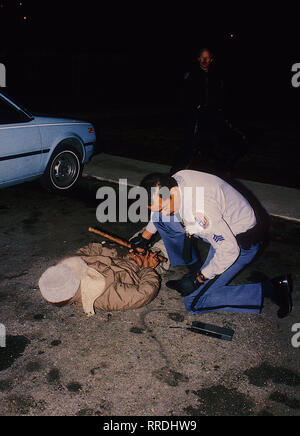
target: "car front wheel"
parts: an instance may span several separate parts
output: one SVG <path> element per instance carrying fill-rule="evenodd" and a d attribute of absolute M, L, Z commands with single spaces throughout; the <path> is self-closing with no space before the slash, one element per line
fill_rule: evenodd
<path fill-rule="evenodd" d="M 74 187 L 79 179 L 82 172 L 82 165 L 78 153 L 74 148 L 70 146 L 66 148 L 60 148 L 55 151 L 52 156 L 47 166 L 46 170 L 41 179 L 41 182 L 44 187 L 49 190 L 59 192 L 67 191 Z"/>

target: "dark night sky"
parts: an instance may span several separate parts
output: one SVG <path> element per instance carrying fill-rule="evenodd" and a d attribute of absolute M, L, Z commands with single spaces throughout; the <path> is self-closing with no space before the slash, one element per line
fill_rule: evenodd
<path fill-rule="evenodd" d="M 261 2 L 257 4 L 252 2 L 247 6 L 244 1 L 239 7 L 232 6 L 227 2 L 221 6 L 217 2 L 210 3 L 210 7 L 201 2 L 166 2 L 144 1 L 136 2 L 92 1 L 38 1 L 20 0 L 23 6 L 18 6 L 19 1 L 9 0 L 0 0 L 6 6 L 0 9 L 1 52 L 10 54 L 18 52 L 33 51 L 44 54 L 51 53 L 94 53 L 95 58 L 110 54 L 107 70 L 119 69 L 119 73 L 105 75 L 105 81 L 111 77 L 111 82 L 131 79 L 133 84 L 135 75 L 139 77 L 138 83 L 153 89 L 164 88 L 167 82 L 177 86 L 177 81 L 190 66 L 199 47 L 208 46 L 215 50 L 219 64 L 243 93 L 253 95 L 252 89 L 262 88 L 267 100 L 276 92 L 279 99 L 291 92 L 290 87 L 291 67 L 293 63 L 300 61 L 296 20 L 296 14 L 292 6 L 272 5 L 263 11 Z M 118 63 L 112 62 L 113 56 L 118 56 Z M 228 37 L 232 32 L 235 38 Z M 141 92 L 138 85 L 137 92 Z"/>
<path fill-rule="evenodd" d="M 38 46 L 40 47 L 65 50 L 70 45 L 73 50 L 84 50 L 88 47 L 100 49 L 152 50 L 162 51 L 169 49 L 179 52 L 187 47 L 213 43 L 217 45 L 223 44 L 227 34 L 234 32 L 238 35 L 239 41 L 249 47 L 258 42 L 271 51 L 285 42 L 296 47 L 297 41 L 297 28 L 293 8 L 273 5 L 264 12 L 259 4 L 252 3 L 249 7 L 244 1 L 239 7 L 230 7 L 228 2 L 222 6 L 215 2 L 210 7 L 201 2 L 168 2 L 144 1 L 136 2 L 95 1 L 85 0 L 79 2 L 65 1 L 0 0 L 6 7 L 0 10 L 1 15 L 8 11 L 10 17 L 5 44 Z M 26 39 L 30 34 L 31 42 Z M 28 20 L 21 20 L 25 15 Z M 21 1 L 22 6 L 18 6 Z"/>

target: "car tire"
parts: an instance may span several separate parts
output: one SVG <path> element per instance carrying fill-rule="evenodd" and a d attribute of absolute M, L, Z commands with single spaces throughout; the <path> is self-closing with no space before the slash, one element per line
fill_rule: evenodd
<path fill-rule="evenodd" d="M 42 186 L 46 189 L 53 192 L 64 192 L 69 191 L 74 188 L 79 180 L 82 173 L 83 167 L 79 153 L 73 146 L 61 146 L 56 149 L 52 155 L 44 173 L 41 179 Z"/>

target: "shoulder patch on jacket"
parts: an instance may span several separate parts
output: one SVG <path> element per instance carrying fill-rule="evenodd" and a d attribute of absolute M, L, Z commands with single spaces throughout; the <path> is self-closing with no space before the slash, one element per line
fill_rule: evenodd
<path fill-rule="evenodd" d="M 199 225 L 204 229 L 207 229 L 209 227 L 210 223 L 208 217 L 201 213 L 196 213 L 192 214 L 194 215 L 195 222 Z"/>

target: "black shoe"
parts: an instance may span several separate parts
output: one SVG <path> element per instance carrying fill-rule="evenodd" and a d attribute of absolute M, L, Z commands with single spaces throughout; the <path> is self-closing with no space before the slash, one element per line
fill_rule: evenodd
<path fill-rule="evenodd" d="M 192 273 L 194 274 L 188 274 L 184 276 L 179 280 L 172 280 L 167 282 L 166 285 L 169 288 L 178 292 L 184 297 L 191 294 L 192 293 L 201 286 L 197 279 L 197 273 Z"/>
<path fill-rule="evenodd" d="M 274 301 L 279 307 L 277 314 L 279 318 L 283 318 L 287 316 L 292 310 L 292 306 L 293 306 L 291 294 L 292 292 L 292 280 L 290 275 L 285 275 L 271 280 L 272 284 L 274 288 Z"/>
<path fill-rule="evenodd" d="M 180 280 L 171 280 L 167 282 L 166 285 L 168 288 L 176 291 L 179 291 L 180 287 Z"/>
<path fill-rule="evenodd" d="M 200 271 L 202 262 L 199 260 L 194 263 L 190 265 L 187 265 L 188 270 L 189 268 L 189 273 L 192 274 Z"/>

